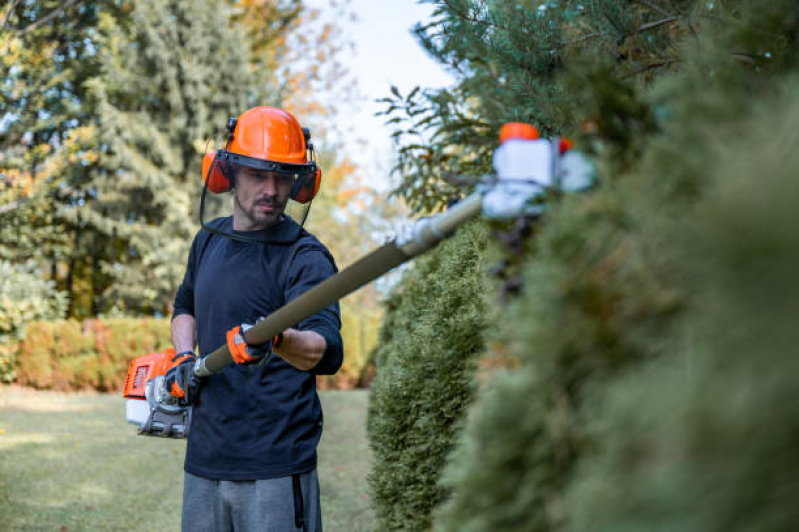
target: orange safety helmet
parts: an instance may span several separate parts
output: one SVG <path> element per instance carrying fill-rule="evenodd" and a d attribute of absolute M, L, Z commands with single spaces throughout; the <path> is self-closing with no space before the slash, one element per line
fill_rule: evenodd
<path fill-rule="evenodd" d="M 320 186 L 322 173 L 315 163 L 313 147 L 310 143 L 310 133 L 307 128 L 301 128 L 296 118 L 286 111 L 278 108 L 262 106 L 247 110 L 237 118 L 231 118 L 227 126 L 229 136 L 224 148 L 204 155 L 202 167 L 202 174 L 208 189 L 217 194 L 229 191 L 235 187 L 235 170 L 237 166 L 246 166 L 261 170 L 294 175 L 294 184 L 289 197 L 300 204 L 309 203 L 316 195 Z"/>

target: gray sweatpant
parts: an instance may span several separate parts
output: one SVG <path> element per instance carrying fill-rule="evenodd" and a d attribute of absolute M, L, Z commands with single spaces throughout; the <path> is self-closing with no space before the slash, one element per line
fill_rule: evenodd
<path fill-rule="evenodd" d="M 317 473 L 315 469 L 308 473 L 280 478 L 246 481 L 228 481 L 207 479 L 185 472 L 182 514 L 182 532 L 189 532 L 322 532 L 321 511 Z"/>

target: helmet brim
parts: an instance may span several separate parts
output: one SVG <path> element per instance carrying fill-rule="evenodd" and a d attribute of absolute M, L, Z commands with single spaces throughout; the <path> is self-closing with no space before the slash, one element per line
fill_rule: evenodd
<path fill-rule="evenodd" d="M 232 165 L 244 166 L 263 171 L 268 171 L 286 174 L 298 174 L 303 175 L 316 173 L 316 163 L 313 161 L 301 164 L 291 163 L 254 158 L 234 153 L 226 150 L 222 150 L 221 154 L 225 161 Z"/>

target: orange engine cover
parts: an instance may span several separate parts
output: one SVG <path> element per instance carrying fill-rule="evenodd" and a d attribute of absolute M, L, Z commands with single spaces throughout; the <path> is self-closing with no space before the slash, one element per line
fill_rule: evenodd
<path fill-rule="evenodd" d="M 145 386 L 147 381 L 160 375 L 164 375 L 171 366 L 173 358 L 175 354 L 174 348 L 167 348 L 164 352 L 158 353 L 153 353 L 135 358 L 130 364 L 127 375 L 124 390 L 124 397 L 130 399 L 138 399 L 145 400 Z"/>

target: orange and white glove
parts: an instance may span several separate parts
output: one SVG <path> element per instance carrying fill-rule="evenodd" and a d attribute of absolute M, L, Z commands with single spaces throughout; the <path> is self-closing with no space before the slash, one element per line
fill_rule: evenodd
<path fill-rule="evenodd" d="M 271 356 L 273 347 L 279 347 L 282 340 L 282 333 L 278 333 L 273 339 L 262 344 L 256 345 L 247 344 L 242 333 L 253 327 L 251 324 L 243 324 L 230 329 L 226 334 L 226 341 L 228 349 L 234 362 L 238 364 L 253 365 L 266 363 Z"/>

